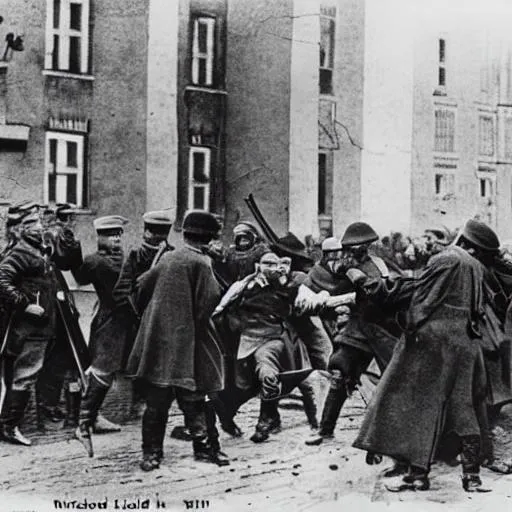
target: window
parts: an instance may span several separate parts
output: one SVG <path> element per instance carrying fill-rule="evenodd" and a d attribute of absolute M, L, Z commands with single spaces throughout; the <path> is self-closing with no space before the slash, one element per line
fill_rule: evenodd
<path fill-rule="evenodd" d="M 494 121 L 492 116 L 479 116 L 479 155 L 488 156 L 492 156 L 494 153 Z"/>
<path fill-rule="evenodd" d="M 435 109 L 435 137 L 434 150 L 437 152 L 454 152 L 455 148 L 455 112 L 447 109 Z"/>
<path fill-rule="evenodd" d="M 203 86 L 213 86 L 213 73 L 215 49 L 214 39 L 215 29 L 215 18 L 200 16 L 193 19 L 192 51 L 192 68 L 191 72 L 193 84 Z"/>
<path fill-rule="evenodd" d="M 322 6 L 320 10 L 320 77 L 319 86 L 321 94 L 332 94 L 332 80 L 334 64 L 335 32 L 336 8 Z"/>
<path fill-rule="evenodd" d="M 438 40 L 438 86 L 444 88 L 446 85 L 446 40 L 442 38 Z"/>
<path fill-rule="evenodd" d="M 329 151 L 323 151 L 318 153 L 318 215 L 325 215 L 330 216 L 332 215 L 333 171 L 333 164 L 332 153 Z"/>
<path fill-rule="evenodd" d="M 505 158 L 508 162 L 512 160 L 512 117 L 505 117 L 504 138 L 504 143 L 505 147 L 504 150 L 505 154 Z"/>
<path fill-rule="evenodd" d="M 45 69 L 85 74 L 89 72 L 89 0 L 47 0 L 46 44 Z"/>
<path fill-rule="evenodd" d="M 441 198 L 447 199 L 455 195 L 455 176 L 453 173 L 439 172 L 435 172 L 435 195 Z"/>
<path fill-rule="evenodd" d="M 480 197 L 483 198 L 492 198 L 493 196 L 493 183 L 491 179 L 487 178 L 479 178 L 480 193 Z"/>
<path fill-rule="evenodd" d="M 188 205 L 188 209 L 209 210 L 210 194 L 210 178 L 211 152 L 210 148 L 191 147 L 189 154 Z"/>
<path fill-rule="evenodd" d="M 46 152 L 45 165 L 46 173 L 44 187 L 45 202 L 71 203 L 81 207 L 85 206 L 85 136 L 72 133 L 46 131 Z"/>

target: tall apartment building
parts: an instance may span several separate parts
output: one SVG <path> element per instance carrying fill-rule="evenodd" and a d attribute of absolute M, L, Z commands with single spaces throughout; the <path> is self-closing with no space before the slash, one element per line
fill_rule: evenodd
<path fill-rule="evenodd" d="M 415 234 L 431 226 L 458 227 L 469 217 L 476 216 L 493 226 L 504 240 L 512 236 L 511 164 L 511 40 L 505 25 L 512 12 L 510 7 L 500 1 L 491 1 L 481 5 L 471 2 L 464 5 L 435 1 L 426 3 L 416 2 L 365 0 L 365 53 L 362 161 L 361 168 L 361 215 L 383 232 L 393 229 Z"/>
<path fill-rule="evenodd" d="M 510 48 L 503 32 L 495 31 L 496 20 L 507 18 L 492 11 L 495 0 L 486 3 L 486 18 L 464 6 L 447 7 L 444 3 L 389 0 L 0 0 L 0 38 L 7 32 L 24 35 L 24 52 L 7 52 L 7 61 L 0 62 L 0 203 L 29 197 L 44 201 L 68 201 L 80 206 L 78 231 L 88 250 L 93 245 L 92 217 L 116 212 L 132 220 L 126 232 L 130 244 L 141 235 L 141 214 L 148 209 L 171 208 L 177 215 L 175 238 L 184 212 L 190 208 L 205 208 L 223 217 L 227 232 L 239 219 L 250 217 L 242 198 L 251 191 L 276 231 L 283 234 L 290 229 L 300 237 L 332 231 L 340 235 L 348 223 L 361 219 L 371 222 L 383 234 L 392 229 L 416 233 L 431 225 L 457 226 L 467 217 L 477 214 L 494 226 L 503 238 L 512 237 Z"/>

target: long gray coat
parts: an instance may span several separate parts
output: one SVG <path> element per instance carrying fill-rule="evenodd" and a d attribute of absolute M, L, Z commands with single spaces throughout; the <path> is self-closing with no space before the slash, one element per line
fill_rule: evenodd
<path fill-rule="evenodd" d="M 222 389 L 224 377 L 223 358 L 220 348 L 208 334 L 208 321 L 220 298 L 220 288 L 213 274 L 209 257 L 188 245 L 164 255 L 155 267 L 142 276 L 139 285 L 139 306 L 143 312 L 141 323 L 127 366 L 128 375 L 144 379 L 157 386 L 176 386 L 193 391 L 212 392 Z"/>
<path fill-rule="evenodd" d="M 460 247 L 451 247 L 431 259 L 427 267 L 416 283 L 406 283 L 406 289 L 383 290 L 382 283 L 367 287 L 367 292 L 384 300 L 392 300 L 394 295 L 412 293 L 408 323 L 409 331 L 396 346 L 392 359 L 379 384 L 354 443 L 355 447 L 401 459 L 428 470 L 436 451 L 441 435 L 451 431 L 461 436 L 480 434 L 478 407 L 485 400 L 486 380 L 482 351 L 478 341 L 478 320 L 482 314 L 482 292 L 483 266 Z"/>

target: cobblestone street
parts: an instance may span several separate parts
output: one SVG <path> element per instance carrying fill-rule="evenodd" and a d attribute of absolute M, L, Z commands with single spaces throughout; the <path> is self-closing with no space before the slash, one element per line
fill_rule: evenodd
<path fill-rule="evenodd" d="M 360 510 L 409 509 L 420 510 L 440 510 L 445 502 L 457 510 L 505 510 L 512 505 L 512 476 L 496 474 L 484 469 L 483 476 L 494 492 L 487 494 L 466 494 L 461 490 L 460 469 L 437 464 L 433 469 L 431 491 L 393 494 L 386 491 L 379 473 L 390 464 L 386 460 L 379 466 L 366 466 L 363 453 L 350 446 L 364 411 L 364 403 L 357 392 L 341 415 L 335 439 L 317 447 L 306 447 L 303 442 L 310 432 L 299 401 L 293 397 L 282 402 L 281 412 L 283 431 L 262 444 L 254 444 L 249 439 L 258 415 L 258 402 L 254 399 L 244 407 L 237 420 L 246 434 L 240 439 L 233 439 L 223 433 L 221 437 L 223 448 L 232 459 L 231 466 L 219 468 L 213 465 L 193 462 L 191 444 L 168 437 L 172 427 L 181 424 L 180 412 L 173 407 L 168 429 L 165 458 L 161 468 L 151 473 L 144 473 L 139 469 L 140 447 L 140 427 L 138 422 L 127 423 L 120 434 L 95 436 L 96 457 L 88 459 L 79 443 L 71 439 L 48 443 L 44 437 L 37 437 L 34 446 L 25 449 L 2 443 L 0 461 L 0 487 L 2 491 L 2 512 L 13 512 L 59 510 L 59 503 L 68 502 L 68 510 L 101 508 L 106 502 L 107 510 L 173 510 L 206 509 L 212 512 L 228 510 L 238 511 L 289 510 L 299 511 Z M 506 453 L 511 437 L 502 431 L 498 449 L 501 454 Z M 501 425 L 510 428 L 512 412 L 509 407 L 501 419 Z"/>

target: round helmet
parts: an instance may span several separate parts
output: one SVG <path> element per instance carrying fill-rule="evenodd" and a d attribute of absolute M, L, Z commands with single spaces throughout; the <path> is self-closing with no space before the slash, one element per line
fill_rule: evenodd
<path fill-rule="evenodd" d="M 477 247 L 484 250 L 496 252 L 500 246 L 499 238 L 495 232 L 488 226 L 484 223 L 473 219 L 471 219 L 466 222 L 461 235 Z"/>
<path fill-rule="evenodd" d="M 342 246 L 340 240 L 335 237 L 327 237 L 322 243 L 321 248 L 322 252 L 326 253 L 327 252 L 337 252 L 342 250 Z"/>
<path fill-rule="evenodd" d="M 342 247 L 360 245 L 370 243 L 375 241 L 379 238 L 377 234 L 369 224 L 362 222 L 356 222 L 349 225 L 346 230 L 341 240 Z"/>

